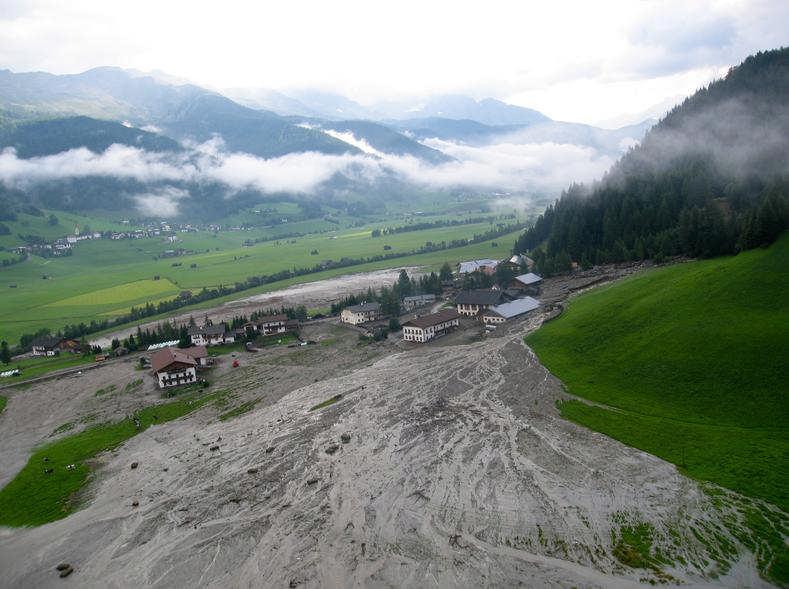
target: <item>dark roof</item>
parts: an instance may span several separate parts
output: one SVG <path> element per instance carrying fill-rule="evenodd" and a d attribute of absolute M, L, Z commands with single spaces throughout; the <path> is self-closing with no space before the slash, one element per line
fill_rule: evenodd
<path fill-rule="evenodd" d="M 283 314 L 276 314 L 278 315 L 265 316 L 258 319 L 257 322 L 260 324 L 275 323 L 286 322 L 288 319 L 287 315 Z"/>
<path fill-rule="evenodd" d="M 217 325 L 211 325 L 204 327 L 204 333 L 207 335 L 224 335 L 227 331 L 227 325 L 221 323 Z"/>
<path fill-rule="evenodd" d="M 497 290 L 487 289 L 477 289 L 475 290 L 462 291 L 456 296 L 455 303 L 460 304 L 485 305 L 495 305 L 501 300 L 501 292 Z"/>
<path fill-rule="evenodd" d="M 47 336 L 42 336 L 35 339 L 31 342 L 32 346 L 49 348 L 53 348 L 57 346 L 60 341 L 60 339 L 53 336 L 45 335 Z"/>
<path fill-rule="evenodd" d="M 419 295 L 407 296 L 403 298 L 403 302 L 407 302 L 416 301 L 414 302 L 429 300 L 435 300 L 436 296 L 435 294 L 421 294 Z"/>
<path fill-rule="evenodd" d="M 352 312 L 363 312 L 378 311 L 380 308 L 380 304 L 377 302 L 367 302 L 360 304 L 347 307 L 345 308 Z"/>
<path fill-rule="evenodd" d="M 223 323 L 216 325 L 210 325 L 202 327 L 191 327 L 188 331 L 189 335 L 195 335 L 199 334 L 210 335 L 222 335 L 228 332 L 227 326 Z"/>
<path fill-rule="evenodd" d="M 425 328 L 449 321 L 460 317 L 459 313 L 454 309 L 447 309 L 435 313 L 415 318 L 403 324 L 403 326 Z"/>

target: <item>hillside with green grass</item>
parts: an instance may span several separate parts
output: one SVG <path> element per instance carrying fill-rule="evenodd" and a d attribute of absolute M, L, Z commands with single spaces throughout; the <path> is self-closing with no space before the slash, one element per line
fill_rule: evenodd
<path fill-rule="evenodd" d="M 560 407 L 564 417 L 672 462 L 687 474 L 699 480 L 710 481 L 749 496 L 764 499 L 785 510 L 789 510 L 789 384 L 786 373 L 789 368 L 789 234 L 784 234 L 771 248 L 747 251 L 738 255 L 659 268 L 573 299 L 565 313 L 526 338 L 543 363 L 566 384 L 568 391 L 584 400 L 564 401 Z"/>

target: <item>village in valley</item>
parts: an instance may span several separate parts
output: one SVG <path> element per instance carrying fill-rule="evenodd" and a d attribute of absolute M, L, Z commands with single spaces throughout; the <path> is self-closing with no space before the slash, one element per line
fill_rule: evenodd
<path fill-rule="evenodd" d="M 532 271 L 533 261 L 526 256 L 516 254 L 504 260 L 482 259 L 460 262 L 454 270 L 446 263 L 439 272 L 409 274 L 405 269 L 400 271 L 393 285 L 384 284 L 377 290 L 370 287 L 364 292 L 349 293 L 338 300 L 331 301 L 330 313 L 309 313 L 303 305 L 290 305 L 285 297 L 279 306 L 257 309 L 248 316 L 241 314 L 228 319 L 212 319 L 208 312 L 198 321 L 191 315 L 184 323 L 174 319 L 146 329 L 139 328 L 124 338 L 113 337 L 109 346 L 102 347 L 99 343 L 47 335 L 36 338 L 25 356 L 54 358 L 63 354 L 82 355 L 96 365 L 133 354 L 140 368 L 149 371 L 159 389 L 207 383 L 204 374 L 215 366 L 220 356 L 231 353 L 233 369 L 239 367 L 241 353 L 252 354 L 276 346 L 299 347 L 318 343 L 302 336 L 305 326 L 316 323 L 331 323 L 356 333 L 360 344 L 385 340 L 405 346 L 426 344 L 459 330 L 471 331 L 475 334 L 492 334 L 502 323 L 519 321 L 541 305 L 538 299 L 542 278 Z M 11 368 L 0 375 L 15 381 L 25 377 L 25 368 Z M 58 374 L 79 373 L 91 365 L 79 364 Z"/>

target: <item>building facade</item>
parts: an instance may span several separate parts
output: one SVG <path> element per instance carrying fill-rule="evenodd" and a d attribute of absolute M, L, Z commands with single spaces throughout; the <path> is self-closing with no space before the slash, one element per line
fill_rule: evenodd
<path fill-rule="evenodd" d="M 422 316 L 406 322 L 402 326 L 403 337 L 404 341 L 408 341 L 424 343 L 441 336 L 457 328 L 459 325 L 460 314 L 454 309 L 448 309 L 433 314 Z"/>
<path fill-rule="evenodd" d="M 356 325 L 377 320 L 381 318 L 380 308 L 380 304 L 376 302 L 364 303 L 347 307 L 341 311 L 341 322 Z"/>
<path fill-rule="evenodd" d="M 467 316 L 477 316 L 483 311 L 498 304 L 501 300 L 502 295 L 501 291 L 492 289 L 475 289 L 477 290 L 462 291 L 456 297 L 455 301 L 458 313 Z"/>

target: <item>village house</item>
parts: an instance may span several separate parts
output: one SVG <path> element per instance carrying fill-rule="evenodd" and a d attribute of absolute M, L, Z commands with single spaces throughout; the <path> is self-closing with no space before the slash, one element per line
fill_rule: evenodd
<path fill-rule="evenodd" d="M 32 356 L 46 356 L 50 357 L 58 355 L 60 351 L 58 345 L 60 341 L 58 338 L 51 336 L 43 336 L 35 339 L 32 343 Z"/>
<path fill-rule="evenodd" d="M 433 294 L 423 294 L 419 295 L 416 295 L 404 297 L 402 301 L 402 306 L 405 311 L 411 311 L 416 308 L 432 304 L 436 301 L 436 296 Z"/>
<path fill-rule="evenodd" d="M 151 364 L 153 372 L 156 376 L 159 388 L 167 388 L 197 382 L 197 368 L 207 366 L 207 353 L 205 347 L 197 346 L 185 349 L 167 348 L 158 350 L 151 356 Z"/>
<path fill-rule="evenodd" d="M 534 264 L 533 260 L 528 256 L 520 254 L 513 254 L 510 258 L 499 263 L 499 266 L 517 272 L 524 268 L 531 270 Z"/>
<path fill-rule="evenodd" d="M 481 259 L 479 260 L 475 260 L 460 262 L 458 272 L 460 274 L 472 273 L 478 271 L 488 275 L 492 275 L 494 274 L 499 263 L 499 260 L 487 259 Z"/>
<path fill-rule="evenodd" d="M 503 323 L 508 320 L 518 317 L 539 307 L 539 303 L 537 300 L 527 296 L 513 301 L 504 303 L 487 308 L 481 314 L 483 322 L 487 325 L 493 325 Z"/>
<path fill-rule="evenodd" d="M 80 341 L 72 338 L 66 338 L 59 341 L 57 345 L 57 348 L 62 351 L 66 351 L 74 354 L 80 352 L 82 348 Z"/>
<path fill-rule="evenodd" d="M 276 314 L 278 315 L 265 316 L 258 319 L 254 325 L 259 332 L 264 335 L 270 335 L 284 333 L 288 330 L 289 322 L 287 315 L 283 314 Z"/>
<path fill-rule="evenodd" d="M 455 299 L 458 313 L 468 316 L 475 316 L 487 309 L 500 303 L 502 296 L 501 290 L 487 289 L 474 289 L 460 292 Z"/>
<path fill-rule="evenodd" d="M 341 322 L 356 325 L 377 320 L 381 318 L 380 308 L 380 304 L 376 302 L 365 303 L 349 306 L 342 310 L 341 317 Z"/>
<path fill-rule="evenodd" d="M 424 343 L 438 337 L 442 336 L 458 327 L 460 315 L 455 309 L 446 309 L 433 314 L 418 317 L 406 322 L 402 325 L 403 337 L 404 341 L 410 341 Z"/>
<path fill-rule="evenodd" d="M 188 331 L 189 336 L 192 344 L 196 346 L 210 346 L 227 344 L 235 342 L 235 334 L 228 329 L 226 324 L 222 323 L 215 325 L 206 325 L 202 327 L 191 327 Z"/>
<path fill-rule="evenodd" d="M 540 286 L 542 279 L 539 275 L 530 272 L 530 273 L 523 274 L 515 277 L 509 283 L 508 288 L 526 294 L 539 294 Z"/>

